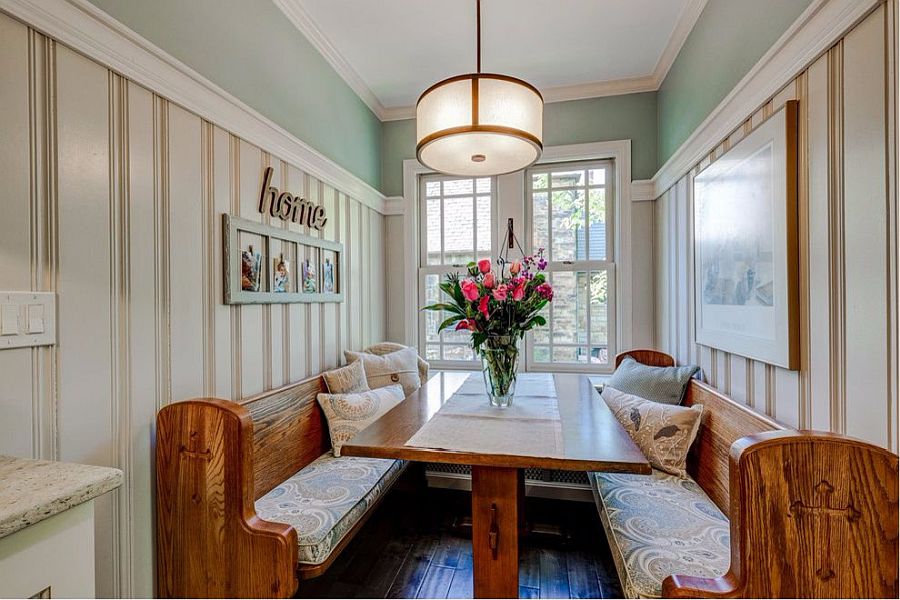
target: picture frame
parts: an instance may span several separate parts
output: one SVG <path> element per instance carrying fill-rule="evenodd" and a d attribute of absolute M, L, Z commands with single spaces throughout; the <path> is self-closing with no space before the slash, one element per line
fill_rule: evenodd
<path fill-rule="evenodd" d="M 694 213 L 695 333 L 696 343 L 792 370 L 799 368 L 799 329 L 798 164 L 797 101 L 788 102 L 694 178 Z"/>
<path fill-rule="evenodd" d="M 343 245 L 338 242 L 322 239 L 244 219 L 223 213 L 224 304 L 309 303 L 343 302 L 344 298 L 342 285 L 343 263 Z M 332 287 L 327 291 L 317 283 L 320 257 L 326 255 L 333 258 Z"/>

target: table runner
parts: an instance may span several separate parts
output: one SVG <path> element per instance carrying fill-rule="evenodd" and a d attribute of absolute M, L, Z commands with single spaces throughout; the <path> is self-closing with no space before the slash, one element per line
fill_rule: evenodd
<path fill-rule="evenodd" d="M 555 387 L 551 374 L 523 374 L 519 376 L 512 406 L 504 409 L 489 406 L 482 375 L 477 373 L 471 375 L 437 412 L 405 445 L 454 451 L 531 456 L 559 456 L 563 450 L 561 424 Z"/>

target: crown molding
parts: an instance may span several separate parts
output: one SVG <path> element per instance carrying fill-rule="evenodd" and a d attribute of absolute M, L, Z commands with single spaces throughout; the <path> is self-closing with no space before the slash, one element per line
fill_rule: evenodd
<path fill-rule="evenodd" d="M 682 10 L 666 45 L 653 71 L 649 75 L 571 85 L 543 88 L 541 92 L 546 103 L 560 102 L 635 93 L 650 92 L 658 90 L 708 0 L 690 0 Z M 415 106 L 385 107 L 358 73 L 333 45 L 302 6 L 301 0 L 272 0 L 275 4 L 367 105 L 382 122 L 415 118 Z"/>
<path fill-rule="evenodd" d="M 639 202 L 652 201 L 656 199 L 654 192 L 653 180 L 635 180 L 631 182 L 631 202 Z"/>
<path fill-rule="evenodd" d="M 653 72 L 652 77 L 655 83 L 655 89 L 659 89 L 672 66 L 689 35 L 709 0 L 690 0 L 682 9 L 674 28 Z"/>
<path fill-rule="evenodd" d="M 347 84 L 381 121 L 387 120 L 386 116 L 387 110 L 358 73 L 338 51 L 316 24 L 303 7 L 300 0 L 272 0 L 293 25 L 298 29 Z"/>
<path fill-rule="evenodd" d="M 654 175 L 654 196 L 658 198 L 699 162 L 706 155 L 781 89 L 839 40 L 884 0 L 814 0 L 807 8 Z"/>
<path fill-rule="evenodd" d="M 380 212 L 384 211 L 384 195 L 361 179 L 319 152 L 277 124 L 85 0 L 0 0 L 0 10 L 142 86 L 296 166 L 316 178 Z"/>

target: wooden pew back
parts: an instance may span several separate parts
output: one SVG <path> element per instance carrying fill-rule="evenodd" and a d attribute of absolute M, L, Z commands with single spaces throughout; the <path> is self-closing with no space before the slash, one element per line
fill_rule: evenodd
<path fill-rule="evenodd" d="M 701 426 L 688 458 L 688 472 L 726 516 L 731 517 L 729 482 L 729 452 L 733 443 L 746 436 L 763 432 L 786 429 L 777 421 L 731 399 L 699 380 L 692 379 L 689 384 L 683 405 L 688 406 L 699 404 L 703 406 Z"/>
<path fill-rule="evenodd" d="M 318 393 L 327 391 L 323 379 L 320 375 L 239 401 L 242 406 L 248 410 L 253 423 L 253 455 L 254 499 L 258 499 L 316 459 L 331 448 L 326 419 L 316 399 Z"/>

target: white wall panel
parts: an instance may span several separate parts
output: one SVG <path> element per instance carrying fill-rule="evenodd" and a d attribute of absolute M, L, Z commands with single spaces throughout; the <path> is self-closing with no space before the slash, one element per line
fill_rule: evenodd
<path fill-rule="evenodd" d="M 0 87 L 0 187 L 2 193 L 0 227 L 0 290 L 32 290 L 31 234 L 30 160 L 29 93 L 29 30 L 16 21 L 0 13 L 0 71 L 3 75 L 3 83 Z M 32 350 L 28 348 L 0 351 L 0 377 L 4 383 L 0 388 L 0 453 L 21 456 L 33 456 L 32 426 L 33 410 L 31 377 L 22 377 L 23 373 L 32 373 Z"/>
<path fill-rule="evenodd" d="M 897 414 L 896 373 L 891 367 L 889 264 L 891 249 L 888 216 L 896 213 L 895 199 L 887 193 L 888 124 L 886 120 L 885 10 L 883 4 L 860 23 L 835 47 L 777 93 L 727 139 L 732 145 L 791 98 L 801 101 L 801 130 L 802 185 L 808 185 L 801 234 L 809 292 L 804 300 L 801 339 L 809 354 L 802 371 L 789 371 L 695 344 L 692 337 L 693 300 L 686 292 L 693 289 L 682 271 L 691 263 L 692 224 L 676 206 L 690 193 L 691 172 L 656 200 L 656 344 L 685 363 L 685 342 L 712 385 L 789 425 L 844 432 L 895 449 L 890 424 Z M 712 153 L 720 157 L 725 144 Z M 708 165 L 707 157 L 696 168 Z"/>
<path fill-rule="evenodd" d="M 121 489 L 96 500 L 97 593 L 100 597 L 153 596 L 153 478 L 155 413 L 166 403 L 206 394 L 235 399 L 304 378 L 342 360 L 342 349 L 382 339 L 384 316 L 383 286 L 375 270 L 384 251 L 382 218 L 356 201 L 209 123 L 0 14 L 0 188 L 5 192 L 0 223 L 0 289 L 58 289 L 58 345 L 49 349 L 0 351 L 0 452 L 122 467 L 126 475 Z M 330 219 L 324 237 L 350 241 L 342 278 L 356 283 L 355 295 L 338 305 L 227 306 L 223 302 L 222 214 L 228 213 L 259 221 L 258 192 L 264 163 L 274 166 L 277 185 L 325 204 Z M 370 289 L 362 293 L 363 271 Z"/>

